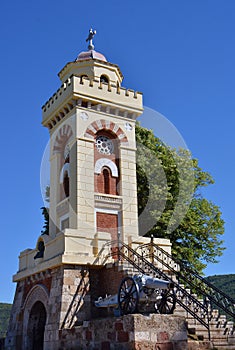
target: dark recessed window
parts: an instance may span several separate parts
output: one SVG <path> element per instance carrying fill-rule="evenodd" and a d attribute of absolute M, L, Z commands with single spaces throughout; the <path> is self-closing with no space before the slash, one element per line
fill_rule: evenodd
<path fill-rule="evenodd" d="M 104 192 L 105 194 L 109 194 L 110 192 L 110 175 L 108 169 L 104 169 L 103 171 L 104 181 Z"/>
<path fill-rule="evenodd" d="M 108 85 L 109 81 L 109 80 L 107 76 L 103 75 L 101 75 L 100 80 L 101 83 L 107 83 Z"/>
<path fill-rule="evenodd" d="M 63 182 L 64 192 L 66 197 L 69 197 L 69 176 L 67 171 L 65 171 L 64 176 Z"/>

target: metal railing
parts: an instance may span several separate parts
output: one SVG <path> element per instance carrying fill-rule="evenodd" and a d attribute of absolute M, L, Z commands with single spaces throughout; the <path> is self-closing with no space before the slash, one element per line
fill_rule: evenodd
<path fill-rule="evenodd" d="M 170 254 L 165 251 L 160 247 L 152 242 L 149 244 L 139 246 L 138 250 L 143 257 L 147 258 L 151 258 L 151 260 L 154 265 L 158 263 L 162 264 L 169 271 L 176 276 L 178 283 L 184 283 L 185 287 L 190 289 L 200 297 L 206 300 L 209 304 L 212 310 L 215 305 L 220 309 L 224 311 L 225 314 L 229 316 L 235 321 L 235 300 L 222 291 L 212 284 L 206 279 L 180 261 L 173 258 Z"/>
<path fill-rule="evenodd" d="M 105 245 L 102 251 L 103 257 L 99 255 L 99 262 L 107 262 L 109 257 L 114 257 L 121 262 L 127 262 L 130 266 L 135 268 L 138 272 L 151 275 L 154 277 L 163 279 L 173 283 L 176 294 L 176 302 L 189 314 L 208 330 L 208 337 L 210 340 L 210 322 L 212 318 L 212 313 L 214 305 L 223 310 L 224 312 L 235 320 L 235 301 L 230 297 L 210 283 L 196 272 L 186 266 L 179 261 L 175 260 L 172 256 L 157 245 L 152 242 L 149 244 L 141 245 L 135 250 L 125 243 L 116 241 L 111 241 Z M 103 255 L 104 251 L 108 251 L 107 255 Z"/>

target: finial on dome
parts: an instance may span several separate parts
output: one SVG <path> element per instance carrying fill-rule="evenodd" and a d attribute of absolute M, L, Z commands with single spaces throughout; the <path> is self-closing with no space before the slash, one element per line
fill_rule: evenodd
<path fill-rule="evenodd" d="M 99 60 L 105 62 L 107 62 L 107 60 L 104 55 L 94 50 L 94 46 L 92 41 L 96 33 L 96 30 L 93 30 L 92 27 L 89 31 L 88 38 L 87 36 L 86 42 L 89 42 L 88 49 L 89 50 L 85 52 L 81 52 L 78 56 L 75 61 L 81 61 L 93 59 Z"/>
<path fill-rule="evenodd" d="M 96 33 L 96 30 L 93 30 L 92 27 L 89 31 L 89 34 L 86 40 L 86 42 L 89 41 L 88 50 L 94 50 L 94 46 L 92 41 Z"/>

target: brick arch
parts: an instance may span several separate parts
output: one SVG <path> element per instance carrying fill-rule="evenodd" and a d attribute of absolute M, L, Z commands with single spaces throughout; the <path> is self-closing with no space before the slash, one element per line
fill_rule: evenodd
<path fill-rule="evenodd" d="M 64 124 L 58 131 L 54 142 L 53 153 L 62 152 L 64 149 L 64 147 L 68 140 L 72 137 L 73 133 L 71 126 L 67 124 Z"/>
<path fill-rule="evenodd" d="M 103 130 L 114 133 L 117 137 L 121 143 L 123 143 L 128 144 L 128 140 L 126 135 L 122 129 L 122 128 L 118 126 L 119 125 L 111 121 L 102 119 L 98 119 L 90 124 L 87 128 L 85 132 L 84 137 L 94 139 L 97 132 L 101 130 Z"/>
<path fill-rule="evenodd" d="M 105 158 L 101 158 L 97 160 L 95 164 L 95 172 L 96 174 L 100 174 L 102 170 L 102 168 L 106 166 L 107 167 L 111 170 L 111 173 L 113 177 L 118 177 L 118 169 L 115 163 L 109 159 Z"/>
<path fill-rule="evenodd" d="M 26 297 L 23 308 L 24 312 L 23 321 L 23 348 L 27 349 L 27 331 L 30 313 L 32 309 L 32 308 L 37 301 L 39 301 L 44 305 L 46 312 L 47 316 L 48 314 L 49 293 L 45 286 L 40 284 L 37 284 L 30 290 Z"/>

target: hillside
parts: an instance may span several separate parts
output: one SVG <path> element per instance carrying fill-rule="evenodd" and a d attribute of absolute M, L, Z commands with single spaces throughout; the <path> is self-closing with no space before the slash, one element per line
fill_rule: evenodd
<path fill-rule="evenodd" d="M 11 309 L 12 305 L 11 304 L 1 303 L 0 304 L 0 338 L 6 337 L 5 336 L 8 325 L 8 321 L 9 323 Z"/>
<path fill-rule="evenodd" d="M 225 293 L 235 300 L 235 274 L 229 274 L 225 275 L 219 275 L 209 276 L 208 275 L 207 280 Z"/>

